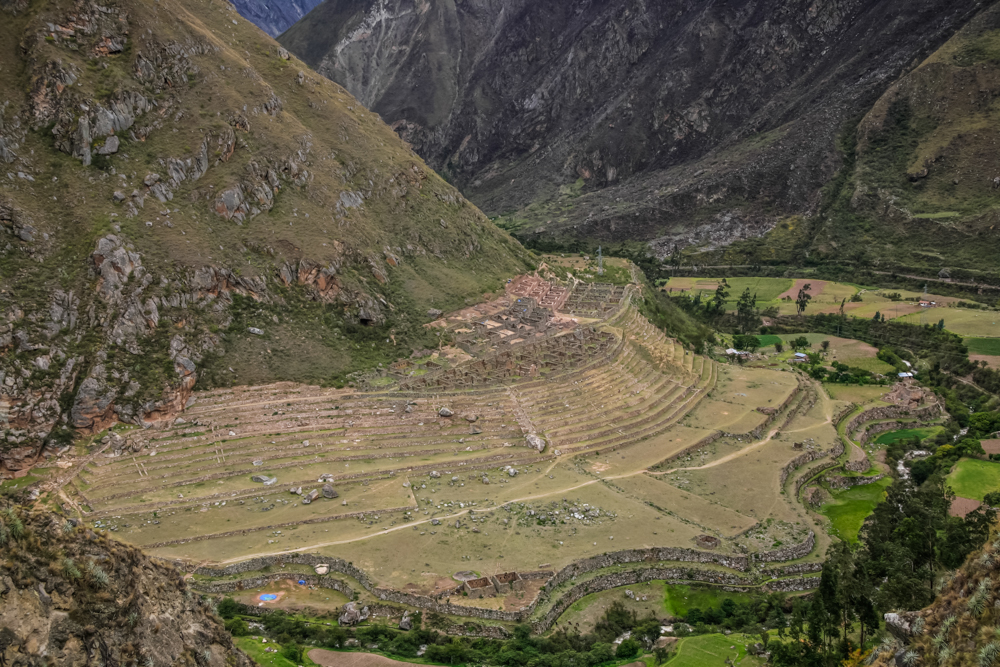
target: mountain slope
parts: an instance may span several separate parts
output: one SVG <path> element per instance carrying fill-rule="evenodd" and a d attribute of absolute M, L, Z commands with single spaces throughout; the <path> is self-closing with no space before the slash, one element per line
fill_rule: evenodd
<path fill-rule="evenodd" d="M 0 546 L 5 554 L 0 566 L 0 665 L 59 665 L 65 667 L 89 665 L 163 665 L 217 667 L 250 667 L 254 663 L 234 645 L 231 635 L 202 599 L 188 590 L 182 574 L 166 564 L 151 559 L 141 551 L 92 532 L 53 514 L 12 509 L 0 511 Z"/>
<path fill-rule="evenodd" d="M 69 440 L 73 429 L 96 431 L 119 419 L 148 424 L 177 414 L 196 381 L 225 384 L 287 380 L 346 383 L 351 372 L 387 362 L 433 343 L 424 327 L 428 309 L 461 306 L 524 268 L 524 251 L 414 155 L 387 126 L 339 87 L 310 71 L 225 4 L 184 0 L 92 2 L 4 0 L 0 25 L 0 160 L 5 168 L 0 185 L 0 460 L 8 471 L 26 469 L 48 439 L 50 450 Z"/>
<path fill-rule="evenodd" d="M 318 4 L 319 0 L 234 0 L 233 4 L 242 16 L 259 27 L 272 37 L 279 35 L 302 17 Z"/>
<path fill-rule="evenodd" d="M 1000 160 L 997 153 L 1000 133 L 1000 6 L 987 7 L 925 61 L 895 82 L 864 116 L 852 138 L 855 143 L 855 164 L 838 205 L 813 243 L 816 253 L 830 253 L 847 248 L 850 254 L 863 253 L 866 247 L 891 244 L 895 251 L 929 267 L 995 270 L 1000 263 Z"/>
<path fill-rule="evenodd" d="M 471 0 L 456 4 L 419 0 L 326 0 L 280 37 L 283 44 L 383 116 L 429 161 L 491 215 L 508 215 L 522 238 L 644 240 L 665 253 L 675 243 L 716 245 L 762 234 L 784 216 L 815 213 L 820 203 L 820 188 L 836 174 L 841 162 L 836 142 L 844 122 L 865 112 L 899 75 L 943 43 L 977 8 L 976 2 L 842 0 L 820 4 L 806 0 L 647 3 L 631 0 L 623 3 Z"/>

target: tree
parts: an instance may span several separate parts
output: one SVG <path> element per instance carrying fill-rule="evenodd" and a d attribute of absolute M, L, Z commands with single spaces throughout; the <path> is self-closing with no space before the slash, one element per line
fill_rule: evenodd
<path fill-rule="evenodd" d="M 655 658 L 655 664 L 659 665 L 664 663 L 670 656 L 670 651 L 665 647 L 656 647 L 653 651 Z"/>
<path fill-rule="evenodd" d="M 737 325 L 740 330 L 744 334 L 758 326 L 760 322 L 756 306 L 757 296 L 755 292 L 753 295 L 747 287 L 737 302 Z"/>
<path fill-rule="evenodd" d="M 800 336 L 790 342 L 793 351 L 797 351 L 801 349 L 806 349 L 812 346 L 811 345 L 808 340 L 805 336 Z"/>
<path fill-rule="evenodd" d="M 821 346 L 822 350 L 824 353 L 828 352 L 830 346 L 830 342 L 829 340 L 825 340 L 821 342 Z"/>
<path fill-rule="evenodd" d="M 282 655 L 294 663 L 300 663 L 304 654 L 304 648 L 295 642 L 293 641 L 285 644 L 281 651 Z"/>
<path fill-rule="evenodd" d="M 220 602 L 217 607 L 218 614 L 224 619 L 229 619 L 234 617 L 239 611 L 239 605 L 231 598 L 226 597 Z"/>
<path fill-rule="evenodd" d="M 725 303 L 729 295 L 728 284 L 724 278 L 718 285 L 711 303 L 712 310 L 717 314 L 724 313 Z"/>
<path fill-rule="evenodd" d="M 736 349 L 752 352 L 756 351 L 759 346 L 759 339 L 754 335 L 749 334 L 747 335 L 736 335 L 733 339 L 733 344 Z"/>
<path fill-rule="evenodd" d="M 783 343 L 779 341 L 774 344 L 775 350 L 779 354 L 783 352 L 784 346 L 783 348 Z"/>
<path fill-rule="evenodd" d="M 798 314 L 803 314 L 808 304 L 812 297 L 809 293 L 811 289 L 811 283 L 806 283 L 799 291 L 796 299 L 797 311 Z"/>

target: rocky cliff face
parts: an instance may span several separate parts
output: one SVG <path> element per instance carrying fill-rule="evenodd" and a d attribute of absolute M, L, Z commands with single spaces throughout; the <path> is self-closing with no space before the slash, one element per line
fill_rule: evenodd
<path fill-rule="evenodd" d="M 836 141 L 846 121 L 864 113 L 893 82 L 939 46 L 981 6 L 981 2 L 841 0 L 819 3 L 810 0 L 625 2 L 480 0 L 452 3 L 421 0 L 326 0 L 280 38 L 283 44 L 379 113 L 429 161 L 490 214 L 507 215 L 524 237 L 648 240 L 663 253 L 677 243 L 712 247 L 764 233 L 783 217 L 816 212 L 821 190 L 842 164 Z"/>
<path fill-rule="evenodd" d="M 251 667 L 254 663 L 234 646 L 231 636 L 209 606 L 188 590 L 182 575 L 171 566 L 150 559 L 139 550 L 98 535 L 54 514 L 6 510 L 0 512 L 0 546 L 5 554 L 0 566 L 0 663 L 12 667 L 52 664 L 68 667 L 91 665 L 166 665 L 214 667 Z"/>
<path fill-rule="evenodd" d="M 233 3 L 239 13 L 245 18 L 255 24 L 272 37 L 279 35 L 317 5 L 320 0 L 235 0 Z"/>
<path fill-rule="evenodd" d="M 523 268 L 523 250 L 412 153 L 387 126 L 338 86 L 317 75 L 244 20 L 227 3 L 51 0 L 33 3 L 0 1 L 0 158 L 5 176 L 0 181 L 0 475 L 24 474 L 34 461 L 69 441 L 75 431 L 96 432 L 119 420 L 148 425 L 175 417 L 208 369 L 216 385 L 280 379 L 343 383 L 351 372 L 410 353 L 409 344 L 427 345 L 422 326 L 429 308 L 462 305 Z"/>

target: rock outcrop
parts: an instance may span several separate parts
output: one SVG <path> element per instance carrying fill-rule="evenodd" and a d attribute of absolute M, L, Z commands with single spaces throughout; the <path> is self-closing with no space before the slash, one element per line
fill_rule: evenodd
<path fill-rule="evenodd" d="M 0 159 L 6 174 L 0 188 L 0 478 L 20 474 L 82 433 L 96 433 L 119 421 L 150 427 L 171 422 L 184 410 L 194 386 L 280 380 L 340 380 L 377 362 L 354 358 L 356 326 L 387 327 L 373 339 L 394 353 L 434 303 L 460 303 L 524 267 L 525 251 L 416 157 L 394 132 L 338 86 L 313 73 L 228 6 L 181 0 L 171 12 L 139 0 L 53 0 L 38 4 L 0 2 L 0 60 L 19 73 L 0 83 Z M 277 361 L 283 344 L 290 339 L 311 341 L 295 355 L 306 362 L 298 367 Z M 391 295 L 414 279 L 425 286 L 397 305 Z M 463 285 L 444 277 L 454 270 L 470 275 Z M 295 0 L 287 8 L 304 13 L 309 7 Z M 324 314 L 294 317 L 306 309 Z"/>
<path fill-rule="evenodd" d="M 0 513 L 0 530 L 6 537 L 0 571 L 0 662 L 6 665 L 57 664 L 61 665 L 110 664 L 160 664 L 214 667 L 250 667 L 254 663 L 238 649 L 209 604 L 189 591 L 182 575 L 170 565 L 148 558 L 140 550 L 98 535 L 68 519 L 51 514 L 9 509 Z"/>

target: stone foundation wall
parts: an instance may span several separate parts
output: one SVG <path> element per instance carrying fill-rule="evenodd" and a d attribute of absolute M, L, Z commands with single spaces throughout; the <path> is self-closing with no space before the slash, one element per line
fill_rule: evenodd
<path fill-rule="evenodd" d="M 845 431 L 849 436 L 857 430 L 864 423 L 875 421 L 906 418 L 927 419 L 941 416 L 941 406 L 937 402 L 918 408 L 904 408 L 900 406 L 893 405 L 877 407 L 866 410 L 855 417 L 849 422 Z"/>
<path fill-rule="evenodd" d="M 782 469 L 780 477 L 780 486 L 783 488 L 788 476 L 796 469 L 801 466 L 828 455 L 828 452 L 821 450 L 813 450 L 805 452 L 789 462 Z"/>
<path fill-rule="evenodd" d="M 356 591 L 342 580 L 326 576 L 285 573 L 271 573 L 248 578 L 229 581 L 207 582 L 202 583 L 194 582 L 192 587 L 201 592 L 211 594 L 226 593 L 263 587 L 276 581 L 287 580 L 304 580 L 307 584 L 335 590 L 344 594 L 350 599 L 354 597 Z"/>

